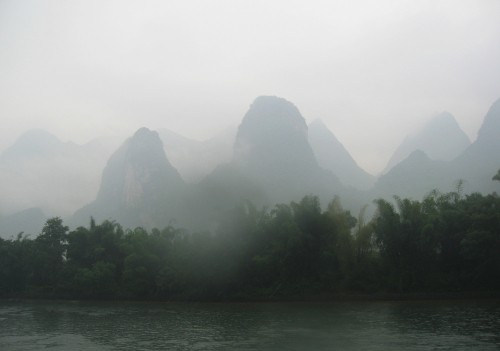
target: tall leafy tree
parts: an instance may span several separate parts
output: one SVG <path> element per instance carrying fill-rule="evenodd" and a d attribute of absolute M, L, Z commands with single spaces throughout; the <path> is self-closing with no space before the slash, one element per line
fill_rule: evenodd
<path fill-rule="evenodd" d="M 63 268 L 66 254 L 68 230 L 68 227 L 63 225 L 63 220 L 57 216 L 46 221 L 41 233 L 35 240 L 34 261 L 32 283 L 37 286 L 53 290 L 57 288 Z"/>
<path fill-rule="evenodd" d="M 83 297 L 111 297 L 118 289 L 123 269 L 124 249 L 122 240 L 124 233 L 120 225 L 111 221 L 105 221 L 97 226 L 92 218 L 89 228 L 80 227 L 68 234 L 67 262 L 65 272 L 65 283 L 66 287 L 71 293 L 79 295 Z"/>

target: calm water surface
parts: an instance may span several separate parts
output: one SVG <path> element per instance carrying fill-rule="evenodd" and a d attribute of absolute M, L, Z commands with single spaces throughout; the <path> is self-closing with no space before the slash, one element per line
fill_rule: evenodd
<path fill-rule="evenodd" d="M 500 350 L 500 301 L 406 302 L 347 302 L 325 303 L 217 303 L 211 304 L 189 303 L 121 303 L 47 302 L 18 302 L 0 301 L 0 350 L 235 350 Z"/>

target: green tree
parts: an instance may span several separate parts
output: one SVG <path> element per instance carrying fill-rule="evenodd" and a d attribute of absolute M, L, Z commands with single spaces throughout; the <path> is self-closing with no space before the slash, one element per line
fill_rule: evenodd
<path fill-rule="evenodd" d="M 126 256 L 124 260 L 124 267 L 122 275 L 123 288 L 126 292 L 130 293 L 132 297 L 141 298 L 157 295 L 157 285 L 156 278 L 162 265 L 163 250 L 169 250 L 159 239 L 160 233 L 155 230 L 153 236 L 142 228 L 137 228 L 127 233 L 125 237 Z"/>
<path fill-rule="evenodd" d="M 285 290 L 295 278 L 296 273 L 294 264 L 301 264 L 295 257 L 299 248 L 301 233 L 300 229 L 294 219 L 292 208 L 288 205 L 282 204 L 277 204 L 269 213 L 269 214 L 263 222 L 262 230 L 258 232 L 258 249 L 253 256 L 251 260 L 252 268 L 252 285 L 260 294 L 271 297 Z"/>
<path fill-rule="evenodd" d="M 0 295 L 11 295 L 23 293 L 27 290 L 33 273 L 34 261 L 33 263 L 34 253 L 34 242 L 20 232 L 16 239 L 4 240 L 0 238 Z"/>
<path fill-rule="evenodd" d="M 322 267 L 325 267 L 324 272 L 323 285 L 330 290 L 340 287 L 345 288 L 349 286 L 355 262 L 354 245 L 354 238 L 351 233 L 352 229 L 356 226 L 357 220 L 353 217 L 349 211 L 345 211 L 340 202 L 340 198 L 336 197 L 329 204 L 324 215 L 327 219 L 327 223 L 324 224 L 324 234 L 322 254 L 323 260 Z"/>
<path fill-rule="evenodd" d="M 464 218 L 463 223 L 464 233 L 459 245 L 459 254 L 462 261 L 461 269 L 462 287 L 473 290 L 488 289 L 500 289 L 500 283 L 498 279 L 500 275 L 500 229 L 500 197 L 495 194 L 485 195 L 477 194 L 471 194 L 461 201 L 461 211 Z"/>
<path fill-rule="evenodd" d="M 79 295 L 83 297 L 110 297 L 119 291 L 119 286 L 123 269 L 123 262 L 125 255 L 122 238 L 124 233 L 120 225 L 111 221 L 105 221 L 97 226 L 92 218 L 89 228 L 80 227 L 68 234 L 67 261 L 64 274 L 64 281 L 66 289 L 72 294 Z"/>
<path fill-rule="evenodd" d="M 385 200 L 376 200 L 378 211 L 374 221 L 374 229 L 384 266 L 388 274 L 387 284 L 391 288 L 401 292 L 411 290 L 424 289 L 429 286 L 431 278 L 437 260 L 436 245 L 438 238 L 430 220 L 429 203 L 395 197 L 398 211 Z"/>
<path fill-rule="evenodd" d="M 68 231 L 68 227 L 63 225 L 63 221 L 57 216 L 46 221 L 41 233 L 35 240 L 35 249 L 33 255 L 34 264 L 33 269 L 32 284 L 46 290 L 53 291 L 57 289 L 66 256 L 67 241 Z"/>
<path fill-rule="evenodd" d="M 356 291 L 373 291 L 378 289 L 380 284 L 378 278 L 380 274 L 379 269 L 379 257 L 375 239 L 373 224 L 371 221 L 367 223 L 365 219 L 365 212 L 368 206 L 364 205 L 360 211 L 354 232 L 353 243 L 354 267 L 349 277 L 350 281 L 349 284 L 350 288 Z"/>

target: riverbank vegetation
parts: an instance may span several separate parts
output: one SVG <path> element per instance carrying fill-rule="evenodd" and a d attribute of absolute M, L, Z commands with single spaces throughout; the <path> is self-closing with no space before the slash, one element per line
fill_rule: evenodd
<path fill-rule="evenodd" d="M 434 192 L 421 201 L 397 198 L 393 202 L 381 199 L 375 201 L 377 211 L 371 220 L 365 220 L 362 212 L 358 219 L 342 208 L 339 199 L 334 199 L 323 211 L 316 196 L 307 196 L 297 203 L 276 205 L 273 209 L 259 209 L 246 201 L 236 207 L 210 232 L 192 233 L 173 227 L 148 231 L 141 228 L 125 230 L 117 223 L 108 220 L 98 224 L 91 220 L 89 226 L 69 231 L 60 218 L 48 219 L 39 236 L 31 238 L 21 234 L 10 240 L 0 239 L 0 296 L 88 299 L 221 300 L 279 299 L 341 294 L 371 294 L 487 292 L 500 291 L 500 198 L 497 194 L 486 195 L 476 194 L 461 196 L 459 192 L 443 194 Z"/>

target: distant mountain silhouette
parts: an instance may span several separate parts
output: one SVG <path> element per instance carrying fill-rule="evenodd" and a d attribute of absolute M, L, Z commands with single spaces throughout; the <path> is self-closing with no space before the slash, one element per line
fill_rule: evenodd
<path fill-rule="evenodd" d="M 261 96 L 254 100 L 239 126 L 234 145 L 233 157 L 231 162 L 219 166 L 196 186 L 197 208 L 199 223 L 208 223 L 204 228 L 210 228 L 217 220 L 226 216 L 241 202 L 250 201 L 258 207 L 298 201 L 307 194 L 319 195 L 324 204 L 332 199 L 334 195 L 345 195 L 345 189 L 337 178 L 330 172 L 319 167 L 309 144 L 307 126 L 304 119 L 296 107 L 290 102 L 282 98 L 270 96 Z"/>
<path fill-rule="evenodd" d="M 474 143 L 485 150 L 487 149 L 491 150 L 500 147 L 500 99 L 497 99 L 492 105 L 484 119 L 483 123 L 478 133 L 478 137 Z"/>
<path fill-rule="evenodd" d="M 402 143 L 396 150 L 385 168 L 383 174 L 388 172 L 392 168 L 407 157 L 414 151 L 421 150 L 426 153 L 429 158 L 433 160 L 451 161 L 458 156 L 470 145 L 470 141 L 467 136 L 461 129 L 453 116 L 449 112 L 444 112 L 432 118 L 418 133 L 406 137 Z"/>
<path fill-rule="evenodd" d="M 431 160 L 426 154 L 421 151 L 414 152 L 406 159 L 395 166 L 379 178 L 372 191 L 372 197 L 379 196 L 385 197 L 394 195 L 409 196 L 420 200 L 425 194 L 434 189 L 447 192 L 455 189 L 458 180 L 463 181 L 463 189 L 465 193 L 477 192 L 490 193 L 498 190 L 498 186 L 492 178 L 500 167 L 500 98 L 490 108 L 479 131 L 477 140 L 467 147 L 459 156 L 448 162 Z M 443 139 L 448 135 L 443 134 Z"/>
<path fill-rule="evenodd" d="M 321 120 L 316 120 L 309 125 L 309 141 L 319 166 L 330 171 L 337 176 L 344 185 L 350 186 L 362 190 L 368 190 L 374 183 L 376 178 L 360 168 L 343 145 L 335 136 L 324 124 Z"/>
<path fill-rule="evenodd" d="M 11 146 L 4 151 L 1 156 L 1 160 L 5 163 L 10 162 L 16 163 L 20 161 L 27 161 L 33 158 L 51 157 L 55 155 L 65 153 L 64 147 L 75 148 L 77 145 L 70 143 L 63 143 L 54 135 L 42 129 L 34 129 L 26 132 L 19 137 L 12 146 Z"/>
<path fill-rule="evenodd" d="M 498 184 L 491 179 L 500 168 L 500 98 L 493 103 L 484 119 L 479 131 L 477 139 L 458 157 L 450 164 L 450 172 L 457 176 L 461 177 L 466 181 L 465 185 L 465 189 L 469 191 L 476 191 L 485 193 L 489 193 L 494 191 L 498 192 Z"/>
<path fill-rule="evenodd" d="M 5 238 L 15 238 L 21 232 L 25 235 L 30 235 L 32 239 L 40 233 L 47 218 L 40 208 L 31 208 L 6 216 L 0 216 L 0 237 Z"/>
<path fill-rule="evenodd" d="M 290 102 L 282 98 L 271 96 L 261 96 L 254 101 L 240 124 L 236 138 L 232 163 L 239 171 L 261 187 L 267 195 L 271 202 L 286 202 L 298 199 L 306 194 L 333 194 L 337 191 L 342 191 L 343 187 L 337 178 L 330 172 L 319 167 L 311 147 L 308 141 L 308 130 L 305 120 L 295 106 Z"/>
<path fill-rule="evenodd" d="M 88 222 L 91 216 L 100 219 L 114 219 L 127 226 L 143 226 L 148 228 L 164 226 L 178 214 L 176 206 L 180 207 L 182 195 L 185 190 L 185 184 L 177 171 L 166 158 L 158 133 L 142 127 L 131 138 L 127 139 L 117 151 L 112 155 L 103 171 L 101 183 L 96 200 L 75 213 L 74 220 L 79 223 Z"/>
<path fill-rule="evenodd" d="M 207 140 L 201 141 L 190 139 L 167 129 L 160 129 L 158 132 L 163 143 L 165 152 L 169 160 L 172 164 L 179 172 L 184 180 L 189 183 L 194 183 L 198 182 L 215 169 L 217 165 L 227 163 L 231 160 L 236 131 L 235 128 L 228 128 L 227 130 Z"/>
<path fill-rule="evenodd" d="M 455 178 L 447 178 L 447 162 L 432 160 L 421 150 L 416 150 L 410 154 L 407 158 L 393 167 L 390 171 L 379 178 L 375 185 L 375 197 L 391 198 L 395 195 L 402 197 L 408 197 L 420 200 L 427 194 L 434 189 L 438 189 L 442 191 L 452 191 L 454 186 Z"/>
<path fill-rule="evenodd" d="M 281 97 L 261 96 L 254 101 L 243 118 L 234 139 L 233 150 L 228 151 L 231 136 L 217 137 L 204 142 L 193 141 L 166 130 L 162 131 L 163 144 L 158 133 L 145 128 L 140 129 L 111 154 L 110 148 L 117 143 L 109 138 L 96 139 L 84 145 L 61 141 L 53 135 L 43 130 L 28 131 L 0 155 L 0 235 L 15 235 L 21 231 L 38 233 L 46 216 L 65 216 L 69 211 L 80 208 L 69 221 L 69 226 L 88 225 L 91 215 L 98 221 L 114 219 L 125 227 L 162 228 L 170 224 L 198 231 L 210 230 L 239 203 L 249 200 L 258 207 L 297 201 L 307 194 L 318 195 L 324 205 L 338 194 L 344 207 L 356 215 L 361 206 L 381 197 L 389 198 L 395 195 L 420 199 L 434 189 L 452 191 L 459 180 L 464 180 L 464 192 L 479 191 L 485 193 L 498 192 L 498 181 L 491 180 L 500 168 L 500 100 L 496 101 L 487 113 L 476 140 L 470 145 L 451 115 L 445 113 L 435 118 L 421 131 L 403 143 L 393 158 L 404 157 L 378 179 L 369 191 L 360 191 L 355 188 L 366 188 L 373 178 L 361 169 L 331 132 L 320 122 L 311 123 L 310 130 L 296 106 Z M 169 153 L 192 183 L 187 185 L 168 157 Z M 400 156 L 420 145 L 405 157 Z"/>
<path fill-rule="evenodd" d="M 5 150 L 0 156 L 0 212 L 11 213 L 28 208 L 39 207 L 48 215 L 66 216 L 93 199 L 98 189 L 100 173 L 116 142 L 113 138 L 107 139 L 96 139 L 84 145 L 80 145 L 70 142 L 63 142 L 49 132 L 40 129 L 28 131 L 19 137 L 14 144 Z"/>

